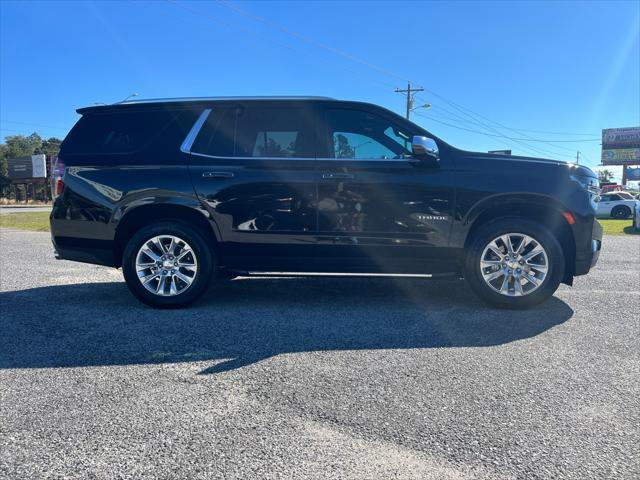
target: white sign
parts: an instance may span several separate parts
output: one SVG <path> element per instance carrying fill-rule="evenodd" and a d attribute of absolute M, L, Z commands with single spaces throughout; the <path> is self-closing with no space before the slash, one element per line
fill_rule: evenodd
<path fill-rule="evenodd" d="M 40 154 L 31 156 L 32 164 L 32 178 L 47 178 L 46 165 L 46 156 L 43 154 Z"/>

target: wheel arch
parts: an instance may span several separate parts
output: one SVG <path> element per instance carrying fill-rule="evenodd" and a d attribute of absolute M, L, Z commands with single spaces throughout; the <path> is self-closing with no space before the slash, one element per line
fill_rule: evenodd
<path fill-rule="evenodd" d="M 573 231 L 563 213 L 568 211 L 561 203 L 550 197 L 533 194 L 506 194 L 491 197 L 473 207 L 469 212 L 464 221 L 466 228 L 466 235 L 464 239 L 465 251 L 475 233 L 480 227 L 488 222 L 499 218 L 518 217 L 536 221 L 551 231 L 558 240 L 562 248 L 565 260 L 563 283 L 572 284 L 575 270 L 576 252 L 576 245 Z"/>
<path fill-rule="evenodd" d="M 214 221 L 208 217 L 206 210 L 190 205 L 170 203 L 155 203 L 146 205 L 134 206 L 124 209 L 116 227 L 114 242 L 114 257 L 119 267 L 127 242 L 135 232 L 144 226 L 163 221 L 179 220 L 198 230 L 208 239 L 215 250 L 218 248 L 219 232 Z"/>

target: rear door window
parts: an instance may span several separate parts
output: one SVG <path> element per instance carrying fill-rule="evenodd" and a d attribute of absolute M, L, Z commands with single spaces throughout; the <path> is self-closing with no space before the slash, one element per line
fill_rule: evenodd
<path fill-rule="evenodd" d="M 236 106 L 223 109 L 213 109 L 192 147 L 192 152 L 217 157 L 256 158 L 315 158 L 315 138 L 312 115 L 307 109 L 292 107 L 271 107 Z"/>

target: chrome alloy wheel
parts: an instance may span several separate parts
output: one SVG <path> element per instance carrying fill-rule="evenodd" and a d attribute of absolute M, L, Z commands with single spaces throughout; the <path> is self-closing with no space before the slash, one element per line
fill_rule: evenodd
<path fill-rule="evenodd" d="M 198 272 L 198 266 L 196 257 L 190 245 L 180 238 L 173 235 L 161 235 L 152 238 L 145 242 L 138 251 L 136 258 L 136 272 L 141 283 L 149 291 L 160 296 L 173 296 L 181 294 L 191 286 Z"/>
<path fill-rule="evenodd" d="M 505 296 L 523 296 L 532 293 L 541 286 L 548 272 L 549 264 L 547 253 L 540 243 L 532 237 L 521 233 L 506 233 L 494 239 L 485 247 L 480 260 L 480 268 L 483 279 L 491 289 Z"/>

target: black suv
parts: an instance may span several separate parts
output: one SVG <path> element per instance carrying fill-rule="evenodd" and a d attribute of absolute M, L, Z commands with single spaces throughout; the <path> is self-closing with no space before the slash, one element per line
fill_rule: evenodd
<path fill-rule="evenodd" d="M 82 116 L 62 144 L 59 158 L 61 175 L 53 189 L 58 193 L 51 216 L 51 232 L 57 258 L 121 267 L 130 290 L 140 301 L 155 307 L 182 307 L 201 297 L 213 280 L 255 273 L 279 275 L 326 273 L 424 274 L 465 277 L 474 291 L 491 304 L 508 307 L 529 307 L 550 297 L 561 283 L 571 284 L 574 276 L 586 274 L 598 259 L 603 229 L 594 219 L 597 179 L 589 168 L 557 161 L 461 151 L 407 120 L 376 105 L 318 97 L 288 97 L 284 98 L 209 98 L 139 101 L 78 109 Z"/>

